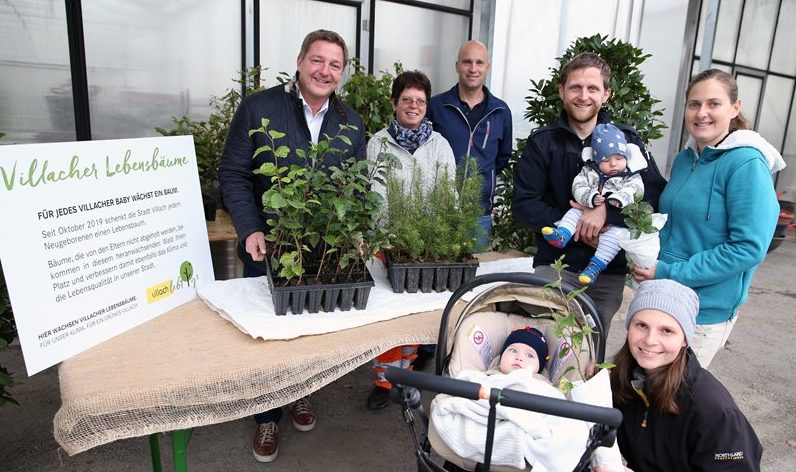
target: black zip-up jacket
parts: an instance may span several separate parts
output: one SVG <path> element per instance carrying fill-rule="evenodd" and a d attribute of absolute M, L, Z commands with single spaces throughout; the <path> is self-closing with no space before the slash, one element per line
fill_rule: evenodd
<path fill-rule="evenodd" d="M 514 170 L 514 191 L 512 205 L 512 213 L 516 222 L 536 232 L 537 252 L 533 262 L 534 266 L 549 265 L 565 253 L 569 271 L 581 272 L 595 253 L 595 249 L 585 244 L 571 240 L 563 250 L 546 243 L 541 234 L 541 229 L 546 226 L 553 226 L 571 207 L 569 202 L 574 199 L 572 195 L 572 183 L 584 164 L 581 155 L 583 148 L 590 146 L 591 136 L 581 140 L 569 126 L 566 112 L 562 113 L 557 123 L 533 131 L 527 141 L 525 149 Z M 654 159 L 647 151 L 641 139 L 633 128 L 614 123 L 624 133 L 628 143 L 636 144 L 647 160 L 647 169 L 640 171 L 645 189 L 644 199 L 657 209 L 658 201 L 666 182 L 660 173 Z M 608 204 L 606 224 L 624 226 L 624 218 L 620 210 Z M 623 251 L 607 267 L 605 273 L 621 274 L 627 270 Z M 598 113 L 598 124 L 610 122 L 610 118 L 603 110 Z"/>
<path fill-rule="evenodd" d="M 253 159 L 253 154 L 258 147 L 271 144 L 262 132 L 249 136 L 249 130 L 260 128 L 263 117 L 271 120 L 268 129 L 286 133 L 285 137 L 276 141 L 276 145 L 287 145 L 291 150 L 289 157 L 278 161 L 280 165 L 305 165 L 306 161 L 296 156 L 295 149 L 310 150 L 311 135 L 304 114 L 303 105 L 296 88 L 297 74 L 294 81 L 252 94 L 242 100 L 231 121 L 218 169 L 220 189 L 224 205 L 229 213 L 241 244 L 251 234 L 257 231 L 267 232 L 265 214 L 262 210 L 261 196 L 272 185 L 268 177 L 251 173 L 265 162 L 275 162 L 273 152 L 263 152 Z M 364 160 L 366 156 L 366 130 L 360 115 L 332 93 L 322 124 L 320 136 L 336 136 L 340 124 L 355 125 L 357 130 L 347 130 L 342 133 L 351 140 L 351 146 L 338 139 L 332 143 L 334 148 L 341 149 L 340 153 L 329 153 L 324 162 L 325 167 L 336 166 L 352 155 Z M 239 243 L 238 253 L 243 261 L 251 265 L 251 259 Z"/>
<path fill-rule="evenodd" d="M 636 472 L 660 471 L 671 472 L 723 471 L 744 472 L 759 471 L 763 448 L 751 425 L 735 403 L 726 388 L 711 374 L 700 366 L 693 352 L 689 349 L 685 379 L 678 393 L 677 403 L 682 411 L 677 415 L 662 413 L 653 405 L 648 409 L 640 396 L 628 405 L 617 405 L 624 417 L 619 429 L 617 438 L 621 453 L 628 462 L 628 467 Z M 646 416 L 646 427 L 641 426 Z"/>

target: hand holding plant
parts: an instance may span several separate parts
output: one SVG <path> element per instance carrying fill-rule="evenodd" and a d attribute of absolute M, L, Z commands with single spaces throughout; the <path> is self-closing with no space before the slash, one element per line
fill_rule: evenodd
<path fill-rule="evenodd" d="M 621 212 L 625 217 L 624 221 L 630 231 L 618 238 L 618 244 L 626 251 L 629 261 L 636 266 L 643 267 L 651 267 L 657 259 L 660 248 L 658 233 L 663 227 L 667 219 L 667 215 L 654 213 L 650 204 L 644 201 L 642 194 L 638 193 L 634 196 L 634 202 L 624 207 Z"/>

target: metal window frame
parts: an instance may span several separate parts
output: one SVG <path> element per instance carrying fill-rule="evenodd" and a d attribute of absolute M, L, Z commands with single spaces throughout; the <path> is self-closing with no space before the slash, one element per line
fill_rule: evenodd
<path fill-rule="evenodd" d="M 92 141 L 91 115 L 90 111 L 84 29 L 81 0 L 65 0 L 66 20 L 70 59 L 70 66 L 73 100 L 73 110 L 75 122 L 75 133 L 77 141 Z M 246 31 L 245 0 L 241 0 L 241 36 L 242 40 L 241 67 L 242 73 L 245 74 L 246 51 Z M 255 0 L 255 9 L 260 1 Z M 257 27 L 254 32 L 258 34 Z"/>
<path fill-rule="evenodd" d="M 755 112 L 755 121 L 753 130 L 757 131 L 759 124 L 764 98 L 767 82 L 768 75 L 763 71 L 757 69 L 744 66 L 740 66 L 736 64 L 732 64 L 732 71 L 733 75 L 736 79 L 740 76 L 744 76 L 761 80 L 761 87 L 758 99 L 758 103 Z"/>
<path fill-rule="evenodd" d="M 782 73 L 771 70 L 771 62 L 783 5 L 783 0 L 779 0 L 774 21 L 772 38 L 765 69 L 737 64 L 737 58 L 741 32 L 743 25 L 746 6 L 748 0 L 743 0 L 741 7 L 740 18 L 737 26 L 735 48 L 731 62 L 710 58 L 709 63 L 730 67 L 734 76 L 742 75 L 762 79 L 762 85 L 756 113 L 755 128 L 757 128 L 759 123 L 767 84 L 769 76 L 773 76 L 793 80 L 794 84 L 792 91 L 784 126 L 782 144 L 779 152 L 783 151 L 788 141 L 788 130 L 791 122 L 794 118 L 793 113 L 796 97 L 796 74 L 792 75 Z M 689 4 L 689 21 L 694 9 L 696 9 L 695 25 L 691 25 L 691 20 L 686 23 L 694 28 L 692 32 L 688 27 L 686 36 L 691 38 L 691 55 L 684 55 L 681 67 L 680 78 L 685 77 L 684 81 L 678 83 L 683 90 L 692 77 L 691 73 L 693 61 L 702 59 L 696 50 L 696 39 L 698 32 L 702 1 L 710 0 L 692 0 Z M 684 144 L 684 121 L 681 114 L 678 128 L 680 132 L 677 140 L 671 139 L 670 144 L 670 154 L 674 155 L 673 144 L 677 143 L 679 149 Z M 684 97 L 678 96 L 675 103 L 675 109 L 680 109 L 683 105 Z M 670 161 L 666 166 L 670 169 L 672 164 Z M 779 174 L 776 175 L 775 184 L 779 178 Z M 719 1 L 719 10 L 722 5 Z"/>
<path fill-rule="evenodd" d="M 363 2 L 355 0 L 310 0 L 318 2 L 351 7 L 356 8 L 356 45 L 354 57 L 359 57 L 361 52 L 362 18 L 362 8 Z M 254 0 L 254 15 L 253 36 L 254 66 L 260 66 L 260 6 L 261 0 Z M 244 28 L 242 39 L 244 43 L 244 52 L 245 48 L 246 37 Z M 244 53 L 244 60 L 242 64 L 245 70 L 245 52 Z M 245 11 L 242 11 L 242 17 L 245 17 Z"/>
<path fill-rule="evenodd" d="M 469 9 L 463 9 L 439 5 L 423 1 L 413 0 L 381 0 L 386 2 L 415 7 L 428 10 L 459 15 L 468 18 L 468 39 L 472 39 L 473 30 L 474 12 L 475 0 L 469 0 Z M 376 23 L 375 19 L 376 11 L 376 0 L 370 0 L 369 23 L 369 32 L 370 30 L 368 49 L 369 47 L 369 58 L 367 70 L 370 74 L 374 74 L 374 65 L 375 61 L 373 60 L 375 49 L 375 33 Z"/>
<path fill-rule="evenodd" d="M 72 84 L 73 108 L 75 123 L 76 141 L 88 141 L 92 139 L 91 132 L 90 107 L 87 74 L 87 69 L 83 25 L 81 0 L 66 0 L 65 5 L 68 41 L 69 45 L 71 80 Z"/>
<path fill-rule="evenodd" d="M 82 12 L 82 0 L 65 0 L 66 18 L 70 57 L 70 68 L 73 93 L 73 109 L 75 121 L 75 133 L 77 141 L 92 140 L 85 43 Z M 247 40 L 247 1 L 252 3 L 253 11 L 251 24 L 253 39 L 253 66 L 260 66 L 260 9 L 262 0 L 240 0 L 241 35 L 241 47 L 240 66 L 242 83 L 242 92 L 245 91 L 245 73 L 247 62 L 247 53 L 250 46 Z M 465 9 L 446 6 L 419 0 L 383 0 L 388 2 L 420 8 L 433 11 L 453 14 L 465 17 L 468 21 L 468 39 L 473 38 L 474 16 L 476 0 L 469 0 L 469 8 Z M 368 0 L 312 0 L 320 2 L 352 7 L 356 9 L 356 38 L 355 57 L 361 57 L 362 49 L 363 14 L 362 10 Z M 368 51 L 367 71 L 373 74 L 375 43 L 375 10 L 376 0 L 369 0 Z"/>

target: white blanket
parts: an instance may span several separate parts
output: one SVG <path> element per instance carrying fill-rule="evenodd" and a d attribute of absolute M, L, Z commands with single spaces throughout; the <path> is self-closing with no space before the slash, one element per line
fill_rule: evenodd
<path fill-rule="evenodd" d="M 262 338 L 266 340 L 289 339 L 301 336 L 328 333 L 361 326 L 402 316 L 445 308 L 452 292 L 430 293 L 394 293 L 388 281 L 385 265 L 377 260 L 369 267 L 376 286 L 371 290 L 366 309 L 360 310 L 308 313 L 295 316 L 289 311 L 285 316 L 276 316 L 266 277 L 233 279 L 224 281 L 213 281 L 199 286 L 197 290 L 199 296 L 207 305 L 244 332 L 255 338 Z M 477 275 L 505 272 L 533 272 L 531 257 L 520 257 L 480 263 Z M 483 285 L 465 295 L 464 299 L 469 299 L 490 286 Z"/>
<path fill-rule="evenodd" d="M 496 426 L 491 460 L 494 465 L 506 465 L 521 469 L 526 468 L 526 462 L 531 465 L 534 472 L 573 470 L 586 447 L 589 432 L 586 422 L 498 405 Z M 431 420 L 441 439 L 460 457 L 483 463 L 489 407 L 488 401 L 445 396 L 436 401 L 431 413 Z M 516 370 L 507 374 L 487 375 L 480 371 L 462 370 L 457 378 L 481 384 L 490 388 L 506 388 L 565 400 L 564 395 L 549 383 L 529 375 L 528 371 Z"/>

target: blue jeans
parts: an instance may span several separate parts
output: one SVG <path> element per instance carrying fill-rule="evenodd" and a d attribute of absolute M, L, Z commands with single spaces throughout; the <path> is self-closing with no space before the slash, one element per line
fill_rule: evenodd
<path fill-rule="evenodd" d="M 491 250 L 491 239 L 492 217 L 491 212 L 490 214 L 481 216 L 479 219 L 478 224 L 481 230 L 476 241 L 474 252 L 479 253 Z"/>
<path fill-rule="evenodd" d="M 254 418 L 257 424 L 264 424 L 269 422 L 273 422 L 278 423 L 282 417 L 283 411 L 281 407 L 269 410 L 262 413 L 255 414 Z"/>

